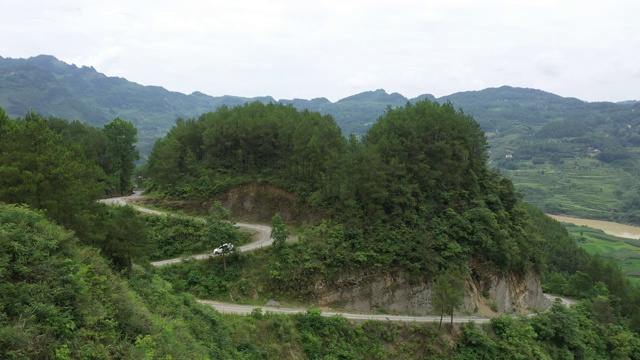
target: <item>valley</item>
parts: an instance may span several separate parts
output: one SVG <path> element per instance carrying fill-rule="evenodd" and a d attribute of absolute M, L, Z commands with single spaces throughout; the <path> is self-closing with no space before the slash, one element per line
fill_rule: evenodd
<path fill-rule="evenodd" d="M 332 102 L 324 98 L 308 99 L 275 99 L 269 96 L 249 98 L 233 96 L 211 96 L 197 92 L 187 95 L 168 91 L 160 87 L 145 86 L 99 73 L 92 68 L 69 65 L 51 56 L 44 55 L 26 59 L 0 59 L 0 104 L 11 117 L 24 116 L 31 109 L 44 115 L 82 121 L 98 127 L 117 117 L 131 121 L 138 130 L 138 147 L 142 160 L 147 158 L 156 140 L 165 135 L 178 119 L 194 119 L 204 113 L 254 102 L 289 105 L 300 111 L 306 110 L 332 116 L 344 136 L 354 135 L 359 138 L 366 134 L 388 107 L 396 108 L 425 99 L 443 104 L 448 102 L 472 116 L 480 124 L 488 139 L 490 165 L 498 169 L 511 179 L 523 198 L 549 213 L 560 214 L 640 225 L 640 103 L 633 101 L 619 103 L 603 102 L 590 103 L 573 98 L 566 98 L 539 90 L 506 86 L 456 93 L 437 98 L 427 93 L 411 99 L 397 93 L 388 93 L 382 89 L 363 92 Z"/>
<path fill-rule="evenodd" d="M 637 239 L 621 239 L 585 227 L 561 225 L 539 209 L 633 223 L 639 218 L 637 102 L 591 104 L 530 89 L 504 87 L 455 94 L 440 100 L 426 95 L 411 99 L 381 90 L 361 93 L 334 103 L 322 100 L 215 99 L 199 93 L 183 96 L 107 77 L 90 68 L 77 68 L 45 56 L 13 69 L 21 60 L 0 61 L 0 91 L 19 84 L 19 89 L 0 94 L 0 104 L 14 111 L 30 97 L 39 108 L 62 109 L 79 118 L 82 110 L 92 109 L 101 128 L 29 110 L 24 116 L 0 112 L 0 357 L 15 358 L 417 358 L 632 358 L 640 356 L 640 288 L 627 278 L 636 277 Z M 99 198 L 130 194 L 134 182 L 158 203 L 152 208 L 107 205 L 102 202 L 127 203 L 122 197 L 97 203 Z M 219 100 L 219 106 L 185 118 L 176 115 L 194 99 L 206 107 Z M 560 300 L 550 304 L 543 291 L 576 299 L 569 308 Z M 260 234 L 256 242 L 234 225 L 234 220 Z M 420 323 L 430 314 L 449 321 L 451 325 Z M 174 125 L 164 124 L 157 114 L 173 114 Z M 265 304 L 265 308 L 297 312 L 288 315 L 255 309 Z M 347 320 L 366 314 L 386 321 Z M 98 99 L 80 101 L 81 93 L 99 94 Z M 141 155 L 134 145 L 145 132 Z M 220 312 L 196 299 L 211 299 Z M 110 109 L 106 120 L 99 118 L 101 109 Z M 166 204 L 175 215 L 161 215 Z M 58 106 L 46 107 L 52 95 Z M 206 222 L 185 215 L 199 214 Z M 224 107 L 227 100 L 241 103 Z M 622 260 L 623 269 L 610 259 Z M 135 88 L 145 93 L 136 99 Z M 158 93 L 167 97 L 156 103 Z"/>
<path fill-rule="evenodd" d="M 568 223 L 595 229 L 601 230 L 606 234 L 612 235 L 619 238 L 636 239 L 640 239 L 640 227 L 621 224 L 612 222 L 565 216 L 557 215 L 548 215 L 552 218 L 562 223 Z"/>
<path fill-rule="evenodd" d="M 565 226 L 571 237 L 575 240 L 579 247 L 585 250 L 591 254 L 597 255 L 610 260 L 618 264 L 626 276 L 635 284 L 640 284 L 640 228 L 616 223 L 597 220 L 576 218 L 572 217 L 548 215 L 556 220 L 562 222 Z"/>

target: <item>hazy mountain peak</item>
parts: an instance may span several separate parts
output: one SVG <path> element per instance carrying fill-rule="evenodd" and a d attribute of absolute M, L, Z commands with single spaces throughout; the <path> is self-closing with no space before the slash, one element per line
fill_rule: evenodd
<path fill-rule="evenodd" d="M 408 99 L 399 93 L 395 93 L 389 94 L 383 89 L 378 89 L 374 91 L 367 91 L 344 98 L 338 101 L 338 103 L 342 102 L 359 101 L 381 102 L 385 102 L 391 104 L 399 105 L 403 105 Z"/>

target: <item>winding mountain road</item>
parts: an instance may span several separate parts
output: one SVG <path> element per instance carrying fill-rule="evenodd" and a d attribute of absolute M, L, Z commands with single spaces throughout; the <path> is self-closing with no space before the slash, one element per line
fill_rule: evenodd
<path fill-rule="evenodd" d="M 263 312 L 281 313 L 286 314 L 307 313 L 307 308 L 291 308 L 266 306 L 242 305 L 202 299 L 196 299 L 199 303 L 210 305 L 221 313 L 250 314 L 257 308 L 261 308 Z M 326 311 L 322 310 L 321 316 L 329 316 L 339 315 L 351 320 L 368 320 L 410 322 L 440 322 L 440 316 L 419 316 L 355 313 L 336 311 Z M 273 241 L 270 237 L 271 228 L 265 225 L 245 223 L 235 223 L 237 227 L 248 230 L 254 233 L 254 242 L 237 248 L 240 252 L 250 251 L 272 245 Z M 98 200 L 103 203 L 120 206 L 129 205 L 139 212 L 156 215 L 167 215 L 166 213 L 129 203 L 141 199 L 141 192 L 137 191 L 132 195 Z M 465 323 L 469 322 L 484 323 L 490 322 L 490 318 L 470 316 L 454 316 L 453 323 Z M 175 258 L 150 263 L 154 266 L 158 267 L 181 262 L 186 258 Z M 566 307 L 574 304 L 575 300 L 565 298 L 545 293 L 546 298 L 553 301 L 558 297 Z M 201 260 L 214 256 L 210 253 L 190 256 L 189 259 Z M 449 322 L 451 318 L 444 318 L 443 322 Z"/>
<path fill-rule="evenodd" d="M 245 223 L 240 222 L 235 224 L 236 227 L 247 230 L 253 234 L 254 241 L 237 249 L 243 252 L 255 250 L 264 247 L 272 245 L 273 241 L 270 236 L 271 228 L 265 225 Z M 166 213 L 136 205 L 129 203 L 141 199 L 141 191 L 136 191 L 133 195 L 121 197 L 102 199 L 98 201 L 108 204 L 121 206 L 130 205 L 136 210 L 143 213 L 155 215 L 167 215 Z M 151 265 L 158 267 L 182 262 L 188 258 L 182 257 L 152 262 Z M 210 253 L 206 253 L 189 256 L 188 259 L 202 260 L 214 256 Z"/>
<path fill-rule="evenodd" d="M 331 317 L 329 316 L 339 315 L 351 320 L 369 320 L 386 321 L 409 322 L 440 322 L 440 316 L 418 316 L 398 315 L 376 314 L 362 314 L 337 311 L 322 311 L 321 315 Z M 260 307 L 249 305 L 240 305 L 208 300 L 198 300 L 198 302 L 212 306 L 222 313 L 244 314 L 246 315 L 251 314 L 254 309 L 259 308 L 264 312 L 289 314 L 306 313 L 308 309 L 302 308 L 271 307 L 269 306 Z M 491 320 L 488 318 L 469 316 L 454 316 L 453 323 L 465 323 L 473 321 L 477 323 L 486 323 Z M 444 324 L 450 322 L 450 317 L 445 316 L 443 320 Z"/>

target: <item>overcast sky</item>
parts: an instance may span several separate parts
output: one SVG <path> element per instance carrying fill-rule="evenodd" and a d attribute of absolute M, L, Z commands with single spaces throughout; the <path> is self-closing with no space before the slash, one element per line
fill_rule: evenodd
<path fill-rule="evenodd" d="M 417 1 L 331 0 L 327 1 L 285 0 L 166 1 L 112 0 L 108 1 L 38 0 L 0 0 L 2 10 L 0 56 L 19 59 L 48 53 L 67 63 L 91 66 L 109 76 L 119 76 L 144 85 L 156 85 L 184 93 L 200 91 L 213 96 L 232 95 L 248 97 L 270 95 L 277 99 L 328 97 L 332 102 L 356 93 L 383 88 L 388 92 L 398 92 L 410 98 L 428 92 L 438 97 L 457 92 L 505 85 L 534 88 L 587 101 L 619 101 L 640 98 L 640 0 L 485 1 L 481 0 Z"/>

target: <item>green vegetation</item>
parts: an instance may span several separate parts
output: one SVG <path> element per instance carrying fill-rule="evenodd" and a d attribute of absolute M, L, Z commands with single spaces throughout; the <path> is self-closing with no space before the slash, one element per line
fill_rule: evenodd
<path fill-rule="evenodd" d="M 560 164 L 541 164 L 516 170 L 505 170 L 504 173 L 512 179 L 520 191 L 533 203 L 544 206 L 545 211 L 558 214 L 572 214 L 576 216 L 587 218 L 608 218 L 612 219 L 616 216 L 612 210 L 621 207 L 621 199 L 615 194 L 621 189 L 631 187 L 636 180 L 629 174 L 611 165 L 604 164 L 592 158 L 582 158 Z"/>
<path fill-rule="evenodd" d="M 110 208 L 105 205 L 96 203 L 97 199 L 109 194 L 121 194 L 132 189 L 131 180 L 120 177 L 124 168 L 133 169 L 135 130 L 130 124 L 118 119 L 105 125 L 107 130 L 99 130 L 80 123 L 71 123 L 58 119 L 45 119 L 39 115 L 31 112 L 23 119 L 10 120 L 0 108 L 0 202 L 25 204 L 42 211 L 52 220 L 77 234 L 84 243 L 100 248 L 105 256 L 121 269 L 131 269 L 132 263 L 146 252 L 146 245 L 136 212 L 126 208 Z M 125 138 L 109 136 L 108 132 L 121 127 L 125 128 L 130 136 Z M 128 151 L 113 152 L 108 150 L 114 146 L 125 147 Z M 134 244 L 129 243 L 129 236 L 138 236 L 141 240 Z"/>
<path fill-rule="evenodd" d="M 435 309 L 439 310 L 440 316 L 439 330 L 441 326 L 444 314 L 447 313 L 451 316 L 450 328 L 453 328 L 453 322 L 454 310 L 461 306 L 463 302 L 465 279 L 469 277 L 468 269 L 464 269 L 448 268 L 445 272 L 435 277 L 432 290 L 434 294 L 432 302 Z"/>
<path fill-rule="evenodd" d="M 77 240 L 67 231 L 46 221 L 41 215 L 21 207 L 0 204 L 0 357 L 8 359 L 85 358 L 105 359 L 110 358 L 140 359 L 145 358 L 231 358 L 235 351 L 224 343 L 229 340 L 218 314 L 208 308 L 198 305 L 190 295 L 172 293 L 167 284 L 138 266 L 133 268 L 128 284 L 114 273 L 94 249 L 78 246 Z"/>
<path fill-rule="evenodd" d="M 234 252 L 226 259 L 226 270 L 222 261 L 214 258 L 204 261 L 189 261 L 174 265 L 163 267 L 157 270 L 161 277 L 181 291 L 187 291 L 201 298 L 260 305 L 272 298 L 280 299 L 293 303 L 309 303 L 314 297 L 314 283 L 321 275 L 333 280 L 339 275 L 342 268 L 324 268 L 321 261 L 313 257 L 320 244 L 310 244 L 303 235 L 297 243 L 284 243 L 279 246 L 268 247 L 260 251 L 246 253 Z M 322 252 L 326 258 L 331 256 L 328 248 Z M 340 263 L 341 259 L 336 259 L 334 263 Z"/>
<path fill-rule="evenodd" d="M 135 147 L 137 140 L 137 130 L 132 123 L 124 121 L 117 117 L 116 119 L 104 125 L 104 133 L 107 140 L 107 145 L 105 153 L 106 162 L 109 167 L 106 172 L 115 174 L 116 180 L 116 189 L 121 194 L 125 194 L 131 190 L 131 180 L 135 167 L 133 162 L 139 159 L 139 154 Z"/>
<path fill-rule="evenodd" d="M 489 331 L 483 331 L 471 324 L 461 326 L 462 335 L 458 338 L 455 359 L 631 359 L 639 356 L 639 343 L 632 333 L 625 329 L 612 324 L 613 314 L 612 304 L 605 295 L 589 301 L 584 301 L 568 309 L 556 302 L 550 311 L 528 319 L 524 318 L 501 317 L 492 319 Z"/>
<path fill-rule="evenodd" d="M 168 91 L 160 87 L 144 86 L 98 73 L 92 68 L 70 65 L 45 55 L 27 59 L 0 59 L 0 105 L 12 116 L 22 116 L 34 109 L 42 114 L 85 121 L 93 126 L 102 126 L 115 117 L 129 119 L 138 130 L 138 147 L 143 160 L 150 153 L 155 139 L 165 136 L 176 119 L 189 119 L 224 106 L 232 107 L 255 101 L 290 105 L 301 111 L 306 110 L 332 116 L 344 135 L 364 136 L 388 107 L 396 108 L 425 99 L 442 103 L 450 101 L 456 109 L 461 108 L 476 119 L 487 135 L 492 151 L 490 155 L 491 165 L 500 168 L 527 200 L 548 212 L 565 213 L 593 218 L 640 224 L 640 162 L 640 102 L 606 103 L 589 103 L 532 89 L 502 87 L 451 94 L 438 99 L 428 94 L 409 99 L 397 93 L 388 94 L 380 89 L 350 96 L 333 103 L 324 98 L 311 99 L 276 100 L 269 96 L 251 99 L 231 96 L 213 97 L 197 92 L 187 95 Z M 168 152 L 176 144 L 170 141 L 163 145 Z"/>
<path fill-rule="evenodd" d="M 140 217 L 147 234 L 149 245 L 148 259 L 154 261 L 182 257 L 188 257 L 196 254 L 209 253 L 215 248 L 226 242 L 231 242 L 235 247 L 251 242 L 251 234 L 239 231 L 233 227 L 233 223 L 227 220 L 223 221 L 219 220 L 215 214 L 206 219 L 182 215 L 170 215 L 164 216 L 146 215 Z"/>
<path fill-rule="evenodd" d="M 547 216 L 539 210 L 528 204 L 527 209 L 530 221 L 535 228 L 539 229 L 537 235 L 541 237 L 539 241 L 544 248 L 542 262 L 544 266 L 542 273 L 543 277 L 543 290 L 549 293 L 587 299 L 591 299 L 605 293 L 615 302 L 616 310 L 623 317 L 629 321 L 630 328 L 640 333 L 640 310 L 637 305 L 640 300 L 640 287 L 633 285 L 627 278 L 616 262 L 608 261 L 597 255 L 591 255 L 579 247 L 574 239 L 568 235 L 563 225 Z"/>
<path fill-rule="evenodd" d="M 345 143 L 331 119 L 307 112 L 301 113 L 290 107 L 255 103 L 203 115 L 197 120 L 181 121 L 156 145 L 149 162 L 149 188 L 170 197 L 187 198 L 205 198 L 244 182 L 269 182 L 288 189 L 306 204 L 327 215 L 327 219 L 306 230 L 298 243 L 286 244 L 258 266 L 253 262 L 264 291 L 286 298 L 302 300 L 313 297 L 312 283 L 321 278 L 331 283 L 343 272 L 394 268 L 402 270 L 411 281 L 427 281 L 447 269 L 477 261 L 501 271 L 524 272 L 531 268 L 540 272 L 547 279 L 562 279 L 567 286 L 550 283 L 549 287 L 560 294 L 583 295 L 599 282 L 604 282 L 613 294 L 621 299 L 623 316 L 640 319 L 638 309 L 632 305 L 637 293 L 618 268 L 578 249 L 563 227 L 527 204 L 519 202 L 511 181 L 486 168 L 486 144 L 483 133 L 475 121 L 450 105 L 424 101 L 389 110 L 360 141 L 352 137 Z M 230 278 L 224 291 L 208 292 L 207 296 L 221 298 L 248 286 L 234 283 L 244 274 L 239 264 L 234 278 Z M 170 277 L 173 282 L 189 280 L 188 271 Z M 181 288 L 196 288 L 201 283 L 193 281 Z M 171 142 L 170 152 L 164 147 Z"/>
<path fill-rule="evenodd" d="M 367 321 L 360 324 L 352 324 L 342 317 L 322 317 L 319 310 L 311 309 L 305 314 L 287 316 L 254 311 L 251 316 L 221 315 L 207 306 L 197 304 L 191 296 L 178 292 L 151 272 L 135 265 L 126 282 L 111 271 L 96 251 L 80 246 L 71 234 L 45 220 L 43 216 L 21 207 L 0 205 L 0 275 L 3 279 L 0 283 L 0 355 L 7 359 L 36 358 L 210 359 L 319 358 L 384 359 L 401 358 L 488 359 L 602 358 L 607 359 L 637 358 L 640 354 L 638 336 L 617 324 L 616 308 L 605 292 L 570 309 L 557 305 L 551 311 L 532 318 L 515 319 L 508 317 L 494 318 L 489 327 L 478 328 L 473 324 L 464 325 L 450 337 L 443 337 L 435 324 L 398 324 Z"/>
<path fill-rule="evenodd" d="M 459 93 L 448 97 L 456 106 L 460 106 L 473 115 L 487 132 L 492 149 L 491 160 L 493 165 L 502 169 L 528 201 L 550 213 L 564 213 L 585 217 L 640 224 L 640 196 L 638 178 L 640 171 L 639 155 L 640 151 L 640 116 L 638 104 L 587 103 L 574 99 L 563 98 L 537 90 L 502 87 L 478 92 Z"/>
<path fill-rule="evenodd" d="M 331 118 L 306 111 L 300 112 L 289 106 L 255 103 L 202 115 L 198 120 L 179 121 L 166 137 L 158 141 L 149 157 L 147 189 L 170 197 L 188 199 L 205 199 L 239 184 L 250 182 L 268 182 L 289 190 L 306 205 L 328 214 L 330 220 L 311 233 L 306 251 L 327 272 L 343 269 L 401 267 L 417 278 L 428 277 L 451 265 L 465 263 L 472 254 L 477 260 L 490 263 L 498 269 L 524 271 L 536 261 L 526 237 L 526 229 L 519 225 L 524 221 L 512 184 L 499 174 L 488 170 L 485 163 L 486 141 L 476 121 L 450 106 L 424 101 L 403 108 L 389 109 L 360 142 L 352 137 L 347 143 Z"/>
<path fill-rule="evenodd" d="M 64 63 L 51 56 L 43 55 L 27 59 L 0 58 L 0 105 L 13 117 L 22 116 L 33 109 L 44 116 L 52 116 L 74 120 L 81 120 L 93 126 L 102 126 L 116 116 L 131 121 L 138 131 L 140 141 L 137 145 L 143 157 L 148 154 L 156 138 L 163 136 L 177 118 L 189 118 L 217 108 L 223 105 L 232 106 L 243 104 L 247 101 L 275 101 L 270 97 L 249 99 L 235 96 L 212 97 L 198 92 L 187 95 L 171 91 L 155 86 L 143 86 L 118 77 L 108 77 L 91 67 L 78 67 Z"/>
<path fill-rule="evenodd" d="M 411 358 L 605 358 L 639 358 L 640 290 L 627 281 L 618 267 L 578 248 L 563 227 L 535 208 L 518 200 L 512 182 L 486 167 L 486 141 L 476 121 L 451 106 L 423 101 L 387 111 L 362 139 L 343 139 L 332 118 L 279 105 L 252 104 L 203 115 L 198 120 L 179 121 L 150 157 L 148 187 L 168 197 L 202 199 L 247 182 L 273 183 L 291 192 L 303 204 L 326 217 L 300 231 L 300 240 L 248 254 L 233 252 L 225 257 L 155 269 L 147 265 L 148 254 L 159 258 L 212 248 L 218 242 L 241 242 L 224 209 L 215 205 L 207 223 L 176 217 L 151 218 L 136 214 L 131 207 L 110 207 L 94 202 L 99 196 L 123 191 L 122 172 L 131 168 L 133 151 L 121 152 L 119 167 L 109 154 L 109 136 L 100 135 L 102 130 L 30 113 L 25 119 L 11 120 L 0 111 L 0 201 L 27 205 L 0 205 L 0 358 L 248 359 L 271 358 L 343 358 L 366 359 Z M 201 296 L 250 302 L 272 297 L 305 301 L 313 296 L 315 280 L 323 277 L 329 284 L 346 271 L 396 269 L 415 282 L 453 275 L 455 269 L 468 267 L 472 275 L 480 269 L 477 264 L 504 272 L 541 271 L 546 289 L 583 299 L 569 310 L 557 304 L 551 311 L 529 318 L 498 317 L 486 326 L 465 325 L 445 335 L 433 324 L 350 323 L 342 317 L 322 317 L 316 308 L 295 316 L 264 314 L 256 309 L 251 316 L 222 315 L 198 302 L 184 289 Z M 455 300 L 457 287 L 442 286 L 441 293 Z M 125 121 L 114 121 L 114 125 L 131 130 Z M 273 217 L 278 228 L 285 223 Z"/>
<path fill-rule="evenodd" d="M 604 258 L 615 260 L 620 266 L 622 271 L 636 284 L 640 284 L 640 240 L 636 239 L 632 239 L 622 238 L 606 234 L 601 230 L 594 229 L 583 226 L 577 226 L 569 224 L 565 224 L 570 236 L 575 239 L 579 247 L 594 255 L 598 255 Z"/>
<path fill-rule="evenodd" d="M 270 236 L 273 240 L 275 245 L 281 244 L 285 242 L 289 235 L 287 228 L 279 214 L 275 214 L 271 221 L 271 228 L 272 228 Z"/>
<path fill-rule="evenodd" d="M 154 261 L 187 256 L 211 251 L 210 245 L 203 241 L 205 234 L 205 223 L 196 219 L 172 215 L 167 216 L 142 216 L 141 218 L 147 231 L 149 242 L 152 244 L 150 253 L 148 255 L 149 260 Z"/>

